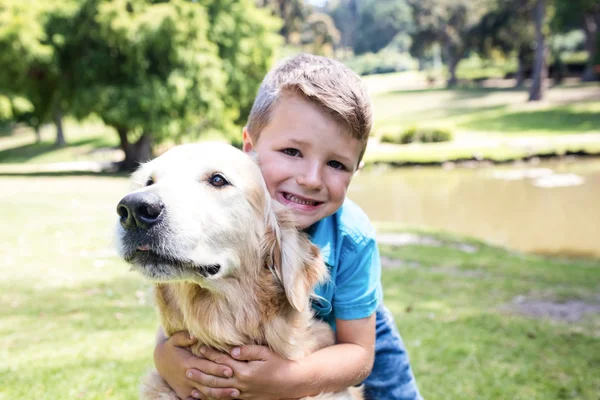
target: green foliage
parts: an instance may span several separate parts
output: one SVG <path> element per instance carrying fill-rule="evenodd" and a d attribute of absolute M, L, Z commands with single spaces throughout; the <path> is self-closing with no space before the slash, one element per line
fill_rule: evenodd
<path fill-rule="evenodd" d="M 552 24 L 553 28 L 560 31 L 567 31 L 569 30 L 583 28 L 583 18 L 586 14 L 599 21 L 600 19 L 600 5 L 597 0 L 553 0 L 553 3 L 556 8 L 556 12 L 553 17 Z"/>
<path fill-rule="evenodd" d="M 151 136 L 154 142 L 186 135 L 195 136 L 212 131 L 217 131 L 237 134 L 249 111 L 259 84 L 271 65 L 274 49 L 280 44 L 276 32 L 281 25 L 267 10 L 257 9 L 252 0 L 228 1 L 206 0 L 199 1 L 177 0 L 80 0 L 33 2 L 5 0 L 0 6 L 0 85 L 7 94 L 25 96 L 34 106 L 35 121 L 39 124 L 50 118 L 51 114 L 66 112 L 81 118 L 94 113 L 121 132 L 129 132 L 133 138 L 143 135 Z"/>
<path fill-rule="evenodd" d="M 65 106 L 70 101 L 65 88 L 65 83 L 68 78 L 59 68 L 57 53 L 61 44 L 61 38 L 53 34 L 56 18 L 67 18 L 75 12 L 78 0 L 52 0 L 41 2 L 24 2 L 16 0 L 3 0 L 0 4 L 0 71 L 0 85 L 6 92 L 27 98 L 34 108 L 30 113 L 32 117 L 29 121 L 35 126 L 50 119 L 52 110 Z"/>
<path fill-rule="evenodd" d="M 217 46 L 225 77 L 226 88 L 223 99 L 228 117 L 237 125 L 244 124 L 252 106 L 258 87 L 274 61 L 275 50 L 281 45 L 281 37 L 276 33 L 281 27 L 281 22 L 278 18 L 271 16 L 268 10 L 255 7 L 253 0 L 199 0 L 198 2 L 206 8 L 209 20 L 208 39 Z M 235 137 L 239 136 L 239 130 L 235 129 Z"/>
<path fill-rule="evenodd" d="M 151 132 L 156 141 L 181 133 L 192 125 L 217 126 L 217 122 L 222 118 L 224 106 L 221 99 L 224 89 L 224 81 L 216 47 L 206 39 L 208 22 L 205 10 L 201 7 L 181 1 L 153 4 L 141 0 L 135 1 L 116 0 L 112 1 L 86 0 L 72 21 L 66 21 L 65 44 L 61 55 L 62 69 L 72 74 L 71 87 L 77 101 L 73 111 L 77 116 L 82 117 L 92 112 L 96 113 L 109 125 L 129 131 Z"/>
<path fill-rule="evenodd" d="M 360 2 L 357 26 L 354 39 L 353 48 L 355 53 L 359 54 L 367 52 L 376 52 L 384 48 L 395 38 L 398 33 L 409 31 L 412 27 L 412 20 L 409 7 L 405 1 L 391 0 L 369 0 Z"/>
<path fill-rule="evenodd" d="M 475 33 L 479 22 L 484 14 L 493 5 L 492 0 L 477 1 L 465 0 L 424 0 L 410 2 L 415 20 L 416 28 L 413 37 L 411 52 L 415 57 L 421 57 L 428 48 L 437 43 L 441 45 L 444 51 L 444 55 L 450 73 L 449 86 L 457 84 L 456 73 L 456 67 L 460 61 L 473 46 L 476 37 Z"/>
<path fill-rule="evenodd" d="M 303 43 L 304 50 L 314 54 L 318 54 L 327 56 L 331 56 L 335 47 L 340 43 L 340 32 L 336 29 L 335 24 L 329 15 L 322 13 L 313 13 L 308 17 L 303 29 L 301 42 Z"/>
<path fill-rule="evenodd" d="M 342 35 L 342 43 L 351 47 L 356 54 L 375 53 L 386 47 L 400 33 L 407 34 L 412 28 L 412 17 L 406 1 L 402 0 L 365 0 L 361 1 L 348 1 L 332 2 L 329 11 Z"/>
<path fill-rule="evenodd" d="M 181 0 L 162 2 L 114 0 L 86 0 L 73 20 L 67 26 L 64 49 L 61 54 L 62 68 L 73 76 L 71 88 L 77 100 L 74 112 L 79 118 L 94 112 L 111 126 L 131 133 L 134 137 L 143 133 L 151 135 L 154 142 L 183 135 L 197 136 L 215 130 L 233 132 L 235 123 L 242 121 L 250 107 L 258 85 L 270 65 L 275 39 L 273 31 L 278 25 L 262 11 L 254 8 L 250 1 L 210 1 L 192 2 Z"/>
<path fill-rule="evenodd" d="M 452 141 L 452 135 L 450 130 L 442 128 L 421 127 L 413 126 L 398 134 L 394 134 L 386 133 L 381 136 L 380 140 L 384 143 L 406 144 L 413 143 L 431 143 Z"/>
<path fill-rule="evenodd" d="M 384 49 L 376 53 L 367 53 L 360 55 L 351 57 L 343 62 L 347 65 L 359 75 L 366 75 L 379 74 L 404 71 L 415 69 L 416 65 L 415 60 L 411 58 L 409 54 L 388 49 Z"/>
<path fill-rule="evenodd" d="M 3 121 L 10 120 L 13 116 L 12 106 L 10 98 L 6 96 L 0 95 L 0 121 Z"/>
<path fill-rule="evenodd" d="M 272 14 L 277 16 L 281 21 L 279 32 L 285 40 L 286 44 L 296 46 L 300 44 L 303 27 L 311 12 L 311 8 L 306 4 L 304 0 L 256 0 L 256 4 L 269 10 Z"/>

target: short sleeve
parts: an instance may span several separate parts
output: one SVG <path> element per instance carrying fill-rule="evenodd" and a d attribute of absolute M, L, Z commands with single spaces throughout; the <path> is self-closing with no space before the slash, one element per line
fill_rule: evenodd
<path fill-rule="evenodd" d="M 359 319 L 368 317 L 374 313 L 381 298 L 382 292 L 380 281 L 381 277 L 381 268 L 380 257 L 376 241 L 374 237 L 362 237 L 360 242 L 356 243 L 350 238 L 345 238 L 350 242 L 343 245 L 341 255 L 335 283 L 335 291 L 333 297 L 333 307 L 335 318 L 346 320 Z"/>

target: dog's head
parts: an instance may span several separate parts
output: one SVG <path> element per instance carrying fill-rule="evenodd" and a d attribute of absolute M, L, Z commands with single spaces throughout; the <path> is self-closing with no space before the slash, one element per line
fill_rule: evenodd
<path fill-rule="evenodd" d="M 190 281 L 209 289 L 217 290 L 229 280 L 238 279 L 243 275 L 259 276 L 261 268 L 269 268 L 282 283 L 290 304 L 301 311 L 308 303 L 308 297 L 314 285 L 325 278 L 327 273 L 318 251 L 303 234 L 298 231 L 282 206 L 271 200 L 257 164 L 252 158 L 231 146 L 221 143 L 201 143 L 175 147 L 159 157 L 142 165 L 132 176 L 132 191 L 118 203 L 117 245 L 120 255 L 146 277 L 159 282 Z"/>

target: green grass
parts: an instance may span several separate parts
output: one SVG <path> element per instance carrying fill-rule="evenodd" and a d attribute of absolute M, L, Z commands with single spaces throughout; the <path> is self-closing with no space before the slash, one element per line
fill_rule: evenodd
<path fill-rule="evenodd" d="M 560 155 L 567 153 L 600 154 L 600 96 L 597 84 L 583 85 L 578 84 L 551 88 L 543 102 L 527 103 L 527 91 L 510 88 L 475 88 L 408 90 L 396 90 L 377 92 L 372 96 L 376 113 L 373 144 L 366 150 L 365 163 L 374 162 L 402 164 L 407 163 L 436 163 L 466 159 L 484 159 L 494 161 L 511 161 L 531 156 Z M 418 145 L 395 145 L 378 146 L 377 139 L 383 135 L 401 132 L 413 126 L 446 129 L 452 132 L 454 140 L 450 143 Z M 378 77 L 379 81 L 372 81 L 373 85 L 384 87 L 384 77 Z"/>
<path fill-rule="evenodd" d="M 43 399 L 128 399 L 136 397 L 138 380 L 152 364 L 153 341 L 157 320 L 150 303 L 147 283 L 120 261 L 112 250 L 112 231 L 115 221 L 114 207 L 127 188 L 128 180 L 120 177 L 62 176 L 0 177 L 0 209 L 4 210 L 0 234 L 0 334 L 2 341 L 0 348 L 0 399 L 38 398 Z M 383 276 L 386 302 L 394 314 L 409 351 L 415 373 L 424 396 L 429 399 L 596 399 L 600 390 L 600 352 L 600 319 L 598 315 L 588 315 L 580 321 L 570 323 L 523 317 L 504 308 L 516 297 L 562 301 L 577 299 L 597 304 L 600 278 L 600 261 L 550 259 L 513 253 L 478 241 L 445 233 L 411 230 L 412 233 L 435 237 L 443 243 L 440 247 L 413 245 L 400 247 L 382 246 L 382 255 L 404 263 L 399 267 L 385 269 Z M 454 249 L 457 243 L 465 243 L 478 249 L 472 254 Z M 380 228 L 397 232 L 398 227 L 386 225 Z"/>
<path fill-rule="evenodd" d="M 373 99 L 376 112 L 376 130 L 381 131 L 402 129 L 413 125 L 451 128 L 459 134 L 465 131 L 473 132 L 483 136 L 491 133 L 508 134 L 522 136 L 585 133 L 600 133 L 600 97 L 596 84 L 585 86 L 571 86 L 559 87 L 549 90 L 547 100 L 542 103 L 528 103 L 526 90 L 487 88 L 462 88 L 450 90 L 442 89 L 385 92 L 375 95 Z"/>

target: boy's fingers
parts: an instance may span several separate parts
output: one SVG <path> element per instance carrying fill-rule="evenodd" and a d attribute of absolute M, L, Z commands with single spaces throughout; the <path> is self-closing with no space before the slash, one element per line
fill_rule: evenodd
<path fill-rule="evenodd" d="M 209 360 L 201 359 L 196 359 L 192 364 L 191 362 L 190 368 L 186 372 L 186 376 L 190 379 L 194 380 L 196 372 L 205 374 L 221 378 L 229 378 L 233 376 L 233 372 L 231 367 L 224 365 L 218 364 Z"/>
<path fill-rule="evenodd" d="M 213 349 L 206 346 L 202 346 L 200 350 L 201 354 L 207 359 L 215 363 L 225 365 L 232 367 L 238 362 L 229 356 L 229 354 L 218 351 Z"/>
<path fill-rule="evenodd" d="M 233 399 L 240 398 L 240 394 L 239 390 L 231 388 L 225 388 L 227 389 L 219 388 L 213 388 L 199 385 L 197 390 L 208 398 L 213 399 L 226 399 L 230 400 Z"/>
<path fill-rule="evenodd" d="M 187 378 L 193 381 L 195 387 L 204 386 L 214 388 L 232 388 L 233 384 L 232 379 L 228 378 L 224 378 L 211 375 L 195 369 L 190 369 L 186 374 Z"/>
<path fill-rule="evenodd" d="M 195 343 L 196 342 L 196 338 L 192 338 L 188 332 L 186 331 L 181 331 L 172 335 L 170 339 L 169 339 L 174 346 L 179 347 L 187 347 Z"/>
<path fill-rule="evenodd" d="M 268 356 L 268 350 L 265 346 L 249 345 L 245 345 L 247 346 L 242 346 L 232 349 L 231 354 L 236 360 L 245 361 L 260 361 L 265 360 Z"/>

